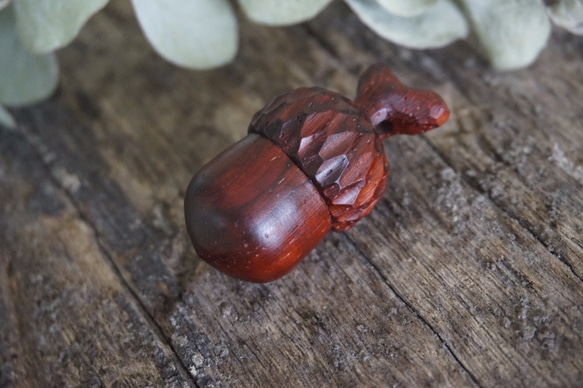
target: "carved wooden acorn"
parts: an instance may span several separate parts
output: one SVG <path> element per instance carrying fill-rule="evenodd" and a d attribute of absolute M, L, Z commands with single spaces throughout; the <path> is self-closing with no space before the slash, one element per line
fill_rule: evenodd
<path fill-rule="evenodd" d="M 381 140 L 395 134 L 418 134 L 443 124 L 449 116 L 449 110 L 443 100 L 434 92 L 410 89 L 401 83 L 384 64 L 370 66 L 360 79 L 356 101 L 352 101 L 336 93 L 319 88 L 300 88 L 276 98 L 253 117 L 247 136 L 210 161 L 191 180 L 185 197 L 185 214 L 188 233 L 199 256 L 212 266 L 233 277 L 252 282 L 269 282 L 286 274 L 314 249 L 330 230 L 345 231 L 370 212 L 384 193 L 388 174 L 388 165 Z"/>

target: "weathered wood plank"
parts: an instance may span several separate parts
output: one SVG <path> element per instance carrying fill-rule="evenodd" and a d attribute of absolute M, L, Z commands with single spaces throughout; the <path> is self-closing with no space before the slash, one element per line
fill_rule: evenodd
<path fill-rule="evenodd" d="M 395 289 L 416 308 L 452 347 L 453 352 L 482 385 L 501 384 L 510 381 L 521 381 L 526 385 L 576 385 L 581 383 L 583 375 L 581 354 L 583 313 L 580 308 L 583 298 L 582 292 L 583 246 L 581 242 L 583 199 L 579 174 L 583 144 L 581 112 L 578 103 L 582 98 L 580 56 L 570 54 L 573 45 L 582 45 L 571 37 L 560 35 L 562 39 L 556 41 L 533 69 L 509 74 L 495 74 L 477 63 L 462 64 L 459 50 L 440 54 L 421 72 L 451 80 L 442 90 L 454 110 L 453 120 L 442 130 L 428 134 L 425 145 L 411 146 L 408 140 L 400 139 L 390 146 L 406 160 L 424 168 L 423 180 L 407 175 L 404 184 L 389 189 L 388 217 L 379 208 L 372 217 L 375 227 L 366 222 L 347 233 Z M 328 47 L 348 46 L 347 52 L 361 51 L 360 56 L 367 57 L 367 52 L 360 49 L 362 41 L 349 39 L 339 42 L 340 30 L 318 28 L 326 22 L 311 25 L 311 32 Z M 391 51 L 391 58 L 407 57 L 385 43 L 373 40 L 377 53 Z M 396 276 L 395 263 L 405 262 L 407 279 Z M 410 223 L 419 211 L 434 217 L 424 217 L 421 227 Z M 411 168 L 393 164 L 395 175 L 406 174 Z M 405 226 L 386 222 L 394 219 L 394 213 L 400 214 Z M 420 55 L 413 55 L 405 64 L 422 63 Z M 385 246 L 402 248 L 388 254 Z M 336 13 L 330 20 L 342 20 Z M 472 333 L 470 342 L 463 333 Z M 341 63 L 345 57 L 337 52 Z M 455 312 L 456 320 L 448 319 Z"/>
<path fill-rule="evenodd" d="M 0 385 L 23 387 L 56 386 L 159 386 L 178 387 L 195 386 L 173 352 L 134 297 L 122 283 L 95 240 L 95 232 L 80 216 L 60 187 L 55 186 L 32 148 L 22 135 L 0 130 L 0 201 L 3 205 L 0 223 L 0 266 L 2 270 L 0 280 Z M 68 176 L 71 187 L 78 184 L 73 176 Z"/>
<path fill-rule="evenodd" d="M 581 49 L 580 41 L 561 35 L 533 69 L 507 74 L 491 73 L 461 43 L 441 51 L 417 53 L 394 47 L 364 30 L 339 2 L 306 27 L 271 29 L 242 23 L 242 49 L 235 63 L 217 71 L 197 73 L 178 70 L 155 55 L 139 32 L 128 4 L 114 3 L 94 19 L 72 46 L 59 53 L 64 73 L 60 93 L 49 102 L 16 112 L 21 126 L 18 133 L 1 132 L 10 142 L 0 159 L 9 172 L 0 221 L 3 257 L 0 290 L 0 377 L 26 387 L 48 382 L 76 385 L 96 379 L 106 385 L 189 384 L 182 365 L 199 386 L 441 385 L 446 386 L 546 385 L 575 386 L 583 381 L 582 253 L 580 216 L 583 212 L 580 170 L 582 117 L 575 99 L 581 97 Z M 388 193 L 372 215 L 346 234 L 333 234 L 288 277 L 266 285 L 254 285 L 227 278 L 197 260 L 183 228 L 182 196 L 192 173 L 224 147 L 243 136 L 252 114 L 272 97 L 293 87 L 318 84 L 353 96 L 359 71 L 382 58 L 409 84 L 439 89 L 454 109 L 449 125 L 422 138 L 392 139 L 386 143 L 391 169 Z M 39 356 L 34 347 L 42 338 L 54 340 L 55 346 Z M 559 107 L 570 107 L 563 116 L 554 113 Z M 17 341 L 5 331 L 20 330 Z M 111 322 L 122 330 L 112 334 Z"/>

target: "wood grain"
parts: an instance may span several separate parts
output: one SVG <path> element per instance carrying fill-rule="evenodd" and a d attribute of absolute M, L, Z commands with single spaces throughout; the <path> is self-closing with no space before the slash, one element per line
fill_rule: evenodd
<path fill-rule="evenodd" d="M 122 285 L 117 270 L 111 266 L 111 260 L 101 248 L 94 229 L 84 219 L 39 161 L 34 149 L 20 135 L 3 131 L 0 140 L 2 167 L 2 201 L 3 205 L 2 230 L 0 236 L 2 273 L 0 306 L 2 374 L 1 385 L 30 387 L 47 386 L 113 386 L 162 385 L 179 387 L 192 385 L 192 381 L 178 360 L 170 344 L 130 291 Z M 74 176 L 68 176 L 70 185 L 77 186 Z"/>
<path fill-rule="evenodd" d="M 234 64 L 210 72 L 189 72 L 175 68 L 155 55 L 141 34 L 129 4 L 114 2 L 88 24 L 74 44 L 58 53 L 63 73 L 59 93 L 45 103 L 13 111 L 20 125 L 14 132 L 0 127 L 0 386 L 406 386 L 580 386 L 583 382 L 583 190 L 582 160 L 583 40 L 557 31 L 534 67 L 511 73 L 493 73 L 464 42 L 439 50 L 417 52 L 393 46 L 370 33 L 339 1 L 308 25 L 276 30 L 241 21 L 241 50 Z M 384 143 L 391 168 L 388 190 L 371 215 L 345 233 L 333 233 L 287 277 L 270 284 L 251 284 L 231 279 L 196 258 L 185 231 L 182 204 L 189 178 L 206 162 L 245 134 L 250 117 L 273 97 L 296 87 L 317 85 L 353 97 L 358 75 L 370 64 L 381 60 L 388 64 L 406 85 L 439 91 L 453 113 L 446 127 L 415 138 L 390 138 Z"/>

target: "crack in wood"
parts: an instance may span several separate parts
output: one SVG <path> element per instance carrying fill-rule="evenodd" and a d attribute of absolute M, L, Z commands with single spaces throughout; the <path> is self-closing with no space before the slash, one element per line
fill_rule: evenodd
<path fill-rule="evenodd" d="M 448 158 L 425 136 L 420 136 L 425 142 L 438 156 L 447 166 L 457 173 L 468 187 L 480 194 L 485 195 L 493 205 L 505 215 L 515 222 L 529 235 L 537 241 L 554 257 L 567 267 L 570 273 L 581 282 L 583 283 L 583 277 L 576 272 L 571 264 L 553 251 L 545 241 L 533 230 L 526 225 L 517 217 L 512 214 L 501 204 L 493 198 L 490 192 L 481 188 L 480 186 L 468 179 L 467 175 L 460 171 L 458 171 Z M 513 167 L 506 164 L 499 155 L 495 158 L 498 159 L 508 167 Z"/>
<path fill-rule="evenodd" d="M 347 233 L 343 233 L 345 237 L 379 275 L 387 286 L 417 317 L 424 325 L 428 327 L 431 331 L 445 347 L 455 360 L 477 386 L 481 386 L 477 378 L 465 365 L 439 333 L 421 314 L 414 306 L 401 295 L 397 291 L 390 283 L 379 268 L 361 249 L 350 237 Z M 304 28 L 308 36 L 326 52 L 330 56 L 334 59 L 337 64 L 354 77 L 358 77 L 352 73 L 356 71 L 348 68 L 344 65 L 339 55 L 328 42 L 326 42 L 308 23 Z M 421 136 L 428 144 L 447 165 L 457 172 L 429 140 L 425 136 Z M 541 239 L 519 222 L 519 224 L 538 240 L 548 251 L 548 248 Z M 505 214 L 514 219 L 516 219 L 505 211 L 486 193 L 491 202 Z M 574 271 L 571 266 L 560 258 L 554 255 L 570 269 L 574 276 L 583 281 Z M 462 175 L 462 179 L 468 184 L 466 177 Z M 473 189 L 478 189 L 470 184 Z"/>
<path fill-rule="evenodd" d="M 0 327 L 4 326 L 8 328 L 11 326 L 15 327 L 18 333 L 0 334 L 0 364 L 0 387 L 10 387 L 12 383 L 17 383 L 12 379 L 17 378 L 19 374 L 24 374 L 23 371 L 16 370 L 14 363 L 22 346 L 22 342 L 12 340 L 10 337 L 22 338 L 23 328 L 22 320 L 20 314 L 16 314 L 16 281 L 13 268 L 13 262 L 12 258 L 8 258 L 5 269 L 6 283 L 0 290 L 5 289 L 6 291 L 4 302 L 6 306 L 2 306 L 2 300 L 0 300 L 0 308 L 4 307 L 6 315 L 4 317 L 0 309 Z M 1 236 L 3 248 L 0 252 L 3 257 L 10 257 L 6 253 L 6 249 L 7 245 Z"/>
<path fill-rule="evenodd" d="M 47 171 L 49 179 L 57 189 L 61 191 L 69 201 L 82 222 L 89 227 L 93 236 L 95 242 L 99 250 L 108 263 L 108 265 L 122 286 L 134 300 L 135 304 L 142 316 L 149 325 L 154 335 L 165 345 L 166 345 L 178 362 L 176 364 L 182 374 L 190 378 L 195 387 L 199 387 L 197 382 L 188 371 L 188 367 L 183 361 L 169 338 L 165 335 L 161 326 L 150 313 L 137 293 L 125 278 L 117 264 L 111 255 L 103 245 L 99 232 L 82 211 L 67 188 L 59 180 L 55 175 L 50 160 L 46 160 L 41 149 L 37 146 L 37 142 L 31 139 L 32 135 L 28 133 L 24 128 L 21 128 L 20 136 L 32 147 L 41 166 Z"/>
<path fill-rule="evenodd" d="M 420 321 L 424 325 L 432 332 L 443 345 L 462 369 L 467 373 L 470 378 L 478 387 L 482 387 L 475 375 L 471 372 L 451 348 L 449 344 L 445 341 L 441 335 L 423 316 L 417 308 L 398 292 L 381 270 L 374 262 L 358 245 L 349 235 L 347 232 L 341 233 L 344 237 L 366 261 L 370 264 L 374 271 L 378 274 L 385 284 L 397 298 L 407 306 L 407 307 Z"/>

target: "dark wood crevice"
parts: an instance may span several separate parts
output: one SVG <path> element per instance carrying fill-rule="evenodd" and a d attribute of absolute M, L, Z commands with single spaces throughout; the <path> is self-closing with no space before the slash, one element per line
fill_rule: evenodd
<path fill-rule="evenodd" d="M 140 297 L 139 293 L 133 288 L 131 283 L 124 276 L 118 264 L 114 259 L 112 255 L 104 246 L 102 242 L 102 237 L 99 230 L 84 213 L 75 199 L 71 194 L 69 190 L 55 175 L 50 160 L 38 146 L 38 142 L 29 140 L 31 135 L 27 133 L 26 127 L 21 126 L 18 135 L 21 135 L 23 141 L 27 142 L 35 152 L 36 159 L 45 171 L 56 189 L 60 191 L 68 200 L 71 205 L 82 222 L 89 227 L 94 236 L 94 240 L 112 272 L 132 298 L 138 308 L 141 315 L 146 320 L 157 337 L 171 350 L 177 361 L 180 361 L 176 365 L 181 369 L 181 373 L 185 376 L 189 376 L 194 386 L 199 387 L 195 378 L 191 376 L 186 365 L 175 348 L 170 338 L 166 336 L 161 326 L 150 312 Z"/>
<path fill-rule="evenodd" d="M 407 307 L 437 338 L 443 345 L 451 356 L 464 372 L 468 374 L 474 384 L 478 387 L 482 387 L 478 380 L 453 350 L 446 340 L 444 340 L 442 336 L 423 316 L 415 307 L 415 306 L 399 293 L 385 276 L 383 271 L 378 266 L 375 261 L 366 255 L 359 247 L 357 243 L 350 238 L 350 233 L 344 233 L 344 236 L 357 251 L 362 258 L 373 268 L 377 275 L 381 278 L 383 282 L 398 299 L 404 303 Z"/>
<path fill-rule="evenodd" d="M 523 222 L 518 216 L 511 212 L 494 198 L 488 190 L 485 190 L 461 171 L 457 171 L 454 165 L 450 162 L 449 158 L 434 145 L 430 140 L 423 136 L 424 142 L 440 157 L 442 161 L 455 171 L 466 184 L 478 193 L 486 195 L 493 205 L 495 205 L 505 216 L 514 221 L 526 232 L 540 243 L 545 249 L 568 269 L 571 274 L 581 282 L 583 282 L 583 277 L 576 272 L 570 262 L 562 257 L 553 249 L 549 249 L 549 245 L 543 240 L 539 234 Z"/>

